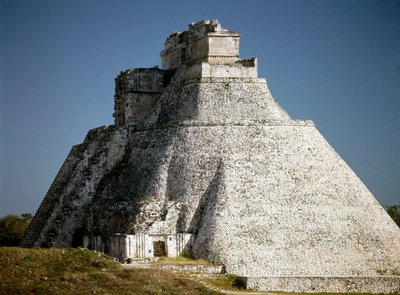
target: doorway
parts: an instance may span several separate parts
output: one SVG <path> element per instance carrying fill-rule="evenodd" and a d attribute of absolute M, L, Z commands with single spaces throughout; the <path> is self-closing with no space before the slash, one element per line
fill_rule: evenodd
<path fill-rule="evenodd" d="M 155 257 L 159 257 L 166 256 L 165 242 L 163 241 L 157 241 L 153 242 L 153 252 Z"/>

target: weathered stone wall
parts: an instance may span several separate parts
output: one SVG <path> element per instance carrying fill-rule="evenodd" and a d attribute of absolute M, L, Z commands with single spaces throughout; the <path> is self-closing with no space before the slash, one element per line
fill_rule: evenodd
<path fill-rule="evenodd" d="M 228 272 L 246 276 L 292 276 L 363 275 L 394 274 L 400 272 L 400 240 L 399 229 L 352 171 L 334 151 L 313 126 L 282 126 L 257 126 L 225 127 L 224 138 L 225 143 L 221 161 L 221 168 L 206 200 L 201 225 L 194 244 L 193 251 L 196 256 L 224 263 Z"/>
<path fill-rule="evenodd" d="M 274 121 L 292 121 L 287 113 L 276 102 L 269 91 L 265 79 L 238 76 L 228 77 L 228 72 L 237 73 L 241 69 L 248 71 L 249 67 L 236 63 L 225 65 L 218 70 L 220 66 L 206 63 L 189 67 L 181 67 L 175 74 L 171 82 L 160 97 L 160 105 L 155 111 L 156 125 L 174 125 L 201 126 L 240 124 L 264 124 Z M 211 78 L 210 73 L 214 74 Z"/>
<path fill-rule="evenodd" d="M 163 90 L 166 78 L 167 78 L 163 71 L 156 68 L 147 69 L 139 68 L 134 69 L 129 69 L 120 73 L 118 77 L 115 80 L 115 98 L 114 110 L 115 125 L 136 124 L 146 119 Z"/>

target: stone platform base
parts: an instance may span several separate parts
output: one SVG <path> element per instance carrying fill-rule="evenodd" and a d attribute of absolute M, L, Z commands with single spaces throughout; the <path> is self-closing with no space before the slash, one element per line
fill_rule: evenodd
<path fill-rule="evenodd" d="M 331 277 L 328 276 L 324 277 L 238 277 L 239 280 L 245 285 L 246 289 L 250 289 L 268 291 L 302 292 L 339 292 L 355 292 L 360 293 L 364 292 L 373 293 L 385 293 L 400 294 L 400 276 L 349 276 Z"/>

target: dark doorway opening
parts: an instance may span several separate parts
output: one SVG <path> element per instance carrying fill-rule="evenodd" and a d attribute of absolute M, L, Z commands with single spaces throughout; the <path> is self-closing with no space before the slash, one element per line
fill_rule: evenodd
<path fill-rule="evenodd" d="M 77 228 L 79 229 L 76 229 L 72 237 L 72 247 L 82 247 L 83 245 L 83 229 L 81 228 Z"/>
<path fill-rule="evenodd" d="M 157 241 L 153 242 L 153 252 L 155 257 L 159 257 L 166 256 L 165 243 L 164 241 Z"/>
<path fill-rule="evenodd" d="M 122 213 L 118 211 L 116 212 L 114 212 L 109 221 L 109 234 L 113 234 L 118 233 L 120 225 L 121 225 L 123 218 L 123 213 Z"/>
<path fill-rule="evenodd" d="M 188 48 L 183 48 L 180 50 L 181 58 L 181 62 L 185 62 L 187 59 L 187 51 L 186 49 Z"/>

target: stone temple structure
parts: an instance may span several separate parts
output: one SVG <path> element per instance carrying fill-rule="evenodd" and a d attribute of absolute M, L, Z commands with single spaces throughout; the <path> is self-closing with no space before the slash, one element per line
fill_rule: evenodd
<path fill-rule="evenodd" d="M 249 288 L 268 290 L 322 292 L 400 292 L 400 230 L 360 180 L 320 134 L 312 122 L 292 119 L 273 98 L 264 79 L 257 76 L 257 59 L 239 59 L 239 33 L 223 29 L 217 20 L 189 24 L 188 31 L 170 34 L 161 53 L 161 68 L 132 68 L 120 73 L 116 80 L 114 125 L 97 128 L 89 131 L 83 143 L 72 148 L 38 210 L 24 238 L 23 247 L 58 247 L 82 246 L 105 252 L 120 259 L 132 257 L 176 256 L 184 253 L 224 264 L 227 272 L 238 275 Z"/>

